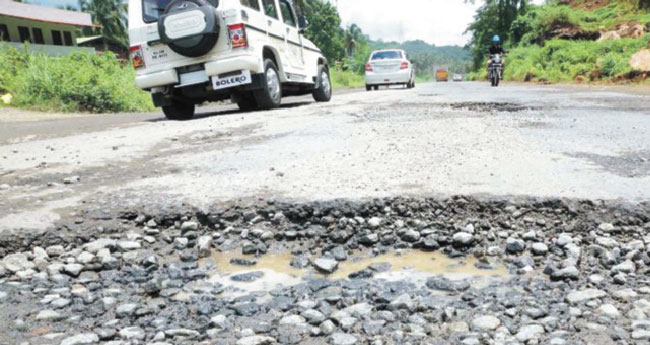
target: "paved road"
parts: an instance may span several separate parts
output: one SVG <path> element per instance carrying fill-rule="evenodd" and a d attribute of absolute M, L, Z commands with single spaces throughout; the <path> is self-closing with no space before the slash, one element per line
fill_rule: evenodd
<path fill-rule="evenodd" d="M 311 103 L 308 98 L 290 100 L 287 106 L 271 112 L 239 113 L 231 106 L 215 106 L 202 109 L 196 120 L 185 122 L 166 122 L 157 114 L 80 117 L 32 122 L 5 122 L 0 127 L 0 185 L 6 184 L 0 192 L 0 229 L 44 228 L 61 217 L 72 217 L 85 205 L 140 205 L 152 207 L 186 204 L 204 208 L 217 202 L 268 198 L 303 201 L 341 198 L 352 199 L 397 195 L 436 196 L 463 194 L 495 196 L 541 196 L 640 201 L 650 199 L 650 97 L 640 94 L 621 93 L 616 89 L 506 85 L 495 90 L 484 83 L 421 84 L 414 90 L 399 89 L 339 94 L 328 104 Z M 64 179 L 78 175 L 79 182 L 64 184 Z"/>

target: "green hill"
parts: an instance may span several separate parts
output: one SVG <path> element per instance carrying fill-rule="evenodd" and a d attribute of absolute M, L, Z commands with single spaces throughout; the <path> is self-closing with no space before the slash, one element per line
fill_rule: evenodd
<path fill-rule="evenodd" d="M 459 46 L 436 46 L 420 40 L 408 41 L 402 43 L 394 42 L 385 42 L 381 41 L 369 41 L 372 50 L 387 49 L 402 49 L 406 51 L 415 66 L 419 76 L 433 76 L 433 71 L 434 67 L 446 67 L 455 73 L 466 73 L 470 71 L 471 65 L 471 54 L 469 50 Z"/>

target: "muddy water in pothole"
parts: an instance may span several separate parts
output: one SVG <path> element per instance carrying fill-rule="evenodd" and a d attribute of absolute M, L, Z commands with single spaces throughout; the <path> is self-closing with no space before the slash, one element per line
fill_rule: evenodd
<path fill-rule="evenodd" d="M 225 288 L 224 295 L 235 297 L 258 292 L 269 291 L 276 288 L 297 285 L 304 282 L 306 278 L 325 278 L 333 280 L 345 279 L 351 274 L 367 268 L 372 264 L 390 263 L 391 267 L 389 271 L 375 274 L 374 278 L 389 281 L 400 281 L 407 280 L 423 287 L 429 277 L 441 275 L 453 280 L 470 280 L 476 287 L 507 279 L 508 275 L 507 267 L 500 265 L 492 265 L 492 269 L 482 269 L 475 267 L 479 262 L 476 258 L 472 257 L 461 259 L 451 259 L 439 252 L 408 251 L 399 254 L 394 252 L 387 254 L 373 257 L 368 253 L 358 252 L 346 261 L 340 262 L 337 271 L 330 275 L 324 275 L 317 272 L 312 268 L 299 269 L 289 265 L 293 257 L 289 252 L 270 254 L 259 257 L 241 255 L 241 251 L 236 250 L 224 252 L 216 252 L 210 257 L 202 260 L 198 263 L 204 268 L 211 272 L 210 282 L 219 284 Z M 234 259 L 244 259 L 250 261 L 255 261 L 255 265 L 249 266 L 234 265 L 230 261 Z M 250 281 L 241 281 L 241 275 L 251 274 L 256 277 Z"/>
<path fill-rule="evenodd" d="M 290 263 L 293 257 L 290 253 L 269 254 L 256 258 L 252 256 L 243 256 L 240 251 L 215 252 L 210 261 L 215 264 L 217 273 L 223 276 L 258 271 L 272 271 L 276 273 L 288 275 L 297 278 L 302 278 L 309 275 L 317 277 L 325 277 L 332 280 L 345 279 L 351 274 L 367 268 L 372 264 L 391 263 L 391 272 L 410 271 L 433 275 L 456 275 L 465 277 L 486 276 L 499 276 L 504 277 L 508 275 L 508 269 L 502 265 L 492 265 L 492 269 L 483 269 L 476 267 L 480 260 L 473 257 L 469 257 L 462 259 L 452 259 L 440 252 L 409 251 L 400 254 L 392 253 L 372 257 L 361 253 L 339 264 L 337 271 L 329 275 L 322 275 L 310 269 L 299 269 L 291 266 Z M 255 266 L 243 266 L 231 264 L 231 259 L 243 259 L 255 261 Z"/>

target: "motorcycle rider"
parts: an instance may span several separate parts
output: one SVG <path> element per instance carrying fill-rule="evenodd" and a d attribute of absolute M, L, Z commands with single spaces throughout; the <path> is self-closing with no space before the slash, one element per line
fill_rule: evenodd
<path fill-rule="evenodd" d="M 487 64 L 487 69 L 489 73 L 489 68 L 492 62 L 492 56 L 497 54 L 501 54 L 502 56 L 502 61 L 505 67 L 505 57 L 504 57 L 507 52 L 503 49 L 502 44 L 501 37 L 498 35 L 494 35 L 492 39 L 492 44 L 489 48 L 488 50 L 489 56 Z"/>

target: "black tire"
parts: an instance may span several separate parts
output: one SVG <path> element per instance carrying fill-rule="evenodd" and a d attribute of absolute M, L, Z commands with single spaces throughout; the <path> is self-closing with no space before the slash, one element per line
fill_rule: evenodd
<path fill-rule="evenodd" d="M 162 107 L 163 112 L 167 119 L 177 121 L 183 121 L 192 119 L 195 113 L 195 105 L 191 103 L 185 103 L 174 101 L 171 105 Z"/>
<path fill-rule="evenodd" d="M 243 93 L 237 94 L 232 96 L 232 101 L 237 104 L 240 110 L 244 112 L 248 112 L 258 110 L 258 106 L 256 101 L 252 93 Z"/>
<path fill-rule="evenodd" d="M 377 85 L 376 85 L 373 87 L 375 91 L 379 90 L 379 86 Z"/>
<path fill-rule="evenodd" d="M 331 80 L 328 68 L 323 65 L 319 65 L 317 82 L 318 82 L 317 88 L 312 93 L 314 99 L 318 102 L 328 102 L 331 100 L 332 94 Z"/>
<path fill-rule="evenodd" d="M 415 85 L 415 81 L 413 80 L 409 81 L 406 85 L 406 86 L 408 89 L 412 89 Z"/>
<path fill-rule="evenodd" d="M 493 87 L 497 87 L 499 84 L 499 79 L 498 75 L 494 74 L 496 75 L 493 75 L 492 80 L 492 85 Z"/>
<path fill-rule="evenodd" d="M 372 86 L 368 85 L 366 85 L 366 91 L 371 91 L 372 90 Z"/>
<path fill-rule="evenodd" d="M 262 77 L 262 82 L 263 88 L 254 92 L 254 98 L 259 109 L 265 110 L 277 108 L 281 105 L 282 89 L 278 69 L 274 62 L 268 58 L 264 60 L 265 71 Z"/>

